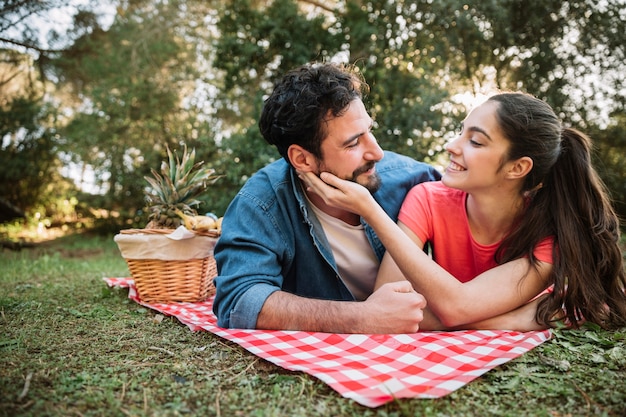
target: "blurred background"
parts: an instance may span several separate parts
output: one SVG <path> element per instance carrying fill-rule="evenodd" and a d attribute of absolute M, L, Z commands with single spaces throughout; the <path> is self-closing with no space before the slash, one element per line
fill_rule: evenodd
<path fill-rule="evenodd" d="M 594 160 L 622 218 L 626 218 L 626 59 L 625 54 L 626 0 L 484 0 L 477 3 L 457 0 L 355 0 L 195 1 L 161 0 L 102 1 L 76 0 L 5 0 L 0 3 L 0 238 L 34 239 L 79 230 L 96 230 L 107 234 L 128 227 L 144 227 L 147 220 L 144 178 L 166 158 L 166 146 L 182 152 L 183 144 L 196 149 L 197 157 L 224 176 L 205 193 L 200 211 L 222 215 L 235 193 L 256 170 L 279 157 L 276 151 L 262 140 L 256 124 L 262 103 L 275 81 L 291 68 L 314 60 L 356 64 L 372 89 L 365 101 L 376 124 L 374 132 L 382 147 L 440 166 L 444 163 L 443 144 L 451 138 L 468 109 L 498 90 L 520 90 L 536 95 L 551 104 L 567 126 L 577 127 L 591 136 L 595 144 Z"/>

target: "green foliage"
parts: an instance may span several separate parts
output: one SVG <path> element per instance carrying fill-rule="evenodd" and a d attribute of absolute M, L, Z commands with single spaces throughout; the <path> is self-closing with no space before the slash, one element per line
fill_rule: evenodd
<path fill-rule="evenodd" d="M 626 29 L 619 2 L 592 4 L 587 0 L 561 1 L 490 0 L 471 4 L 458 0 L 350 0 L 340 3 L 279 0 L 179 1 L 146 0 L 120 3 L 113 24 L 104 30 L 87 7 L 77 13 L 68 37 L 73 42 L 60 53 L 42 52 L 38 62 L 43 74 L 56 82 L 49 96 L 57 100 L 52 108 L 30 99 L 34 106 L 26 111 L 41 129 L 29 128 L 29 141 L 42 151 L 34 156 L 28 152 L 6 155 L 20 160 L 10 170 L 21 174 L 23 195 L 37 188 L 32 185 L 55 177 L 46 173 L 59 167 L 48 155 L 63 155 L 82 167 L 92 167 L 107 210 L 120 213 L 121 224 L 136 223 L 145 204 L 143 177 L 166 156 L 166 146 L 174 149 L 186 144 L 197 149 L 198 156 L 226 178 L 216 185 L 216 195 L 205 195 L 201 209 L 221 214 L 245 179 L 278 155 L 260 138 L 256 124 L 263 99 L 280 76 L 295 66 L 312 61 L 342 60 L 357 65 L 372 88 L 366 102 L 377 124 L 375 133 L 382 146 L 437 165 L 445 158 L 443 148 L 474 99 L 498 89 L 526 91 L 547 100 L 567 124 L 589 132 L 596 142 L 599 168 L 626 219 L 620 138 L 624 137 L 623 107 L 624 37 Z M 16 107 L 5 106 L 7 124 L 29 126 Z M 26 2 L 22 5 L 24 13 L 51 5 Z M 23 82 L 38 92 L 33 97 L 43 96 L 43 85 Z M 14 69 L 25 65 L 10 50 Z M 27 164 L 27 158 L 38 158 L 39 170 Z M 10 13 L 1 12 L 0 25 L 9 22 Z"/>
<path fill-rule="evenodd" d="M 613 119 L 617 122 L 603 130 L 595 127 L 587 132 L 592 139 L 595 147 L 594 158 L 594 163 L 599 173 L 606 185 L 609 191 L 617 212 L 621 214 L 622 221 L 626 219 L 626 113 L 622 112 L 613 115 Z"/>
<path fill-rule="evenodd" d="M 281 158 L 275 148 L 269 146 L 261 136 L 257 129 L 251 128 L 233 135 L 223 141 L 223 152 L 214 166 L 217 171 L 225 173 L 223 177 L 211 187 L 211 192 L 200 198 L 208 202 L 203 206 L 209 208 L 216 214 L 222 216 L 230 202 L 248 178 L 261 168 L 269 163 Z"/>
<path fill-rule="evenodd" d="M 301 64 L 315 60 L 322 61 L 331 57 L 341 46 L 341 38 L 332 34 L 327 28 L 328 24 L 324 16 L 303 13 L 297 2 L 290 0 L 277 0 L 269 2 L 260 2 L 249 0 L 228 0 L 220 11 L 220 18 L 216 26 L 222 35 L 216 40 L 217 53 L 214 67 L 224 71 L 224 91 L 228 91 L 236 87 L 243 93 L 253 91 L 267 76 L 266 72 L 270 72 L 269 81 L 279 77 L 287 71 Z"/>
<path fill-rule="evenodd" d="M 0 107 L 0 136 L 3 140 L 0 144 L 0 195 L 11 203 L 29 214 L 36 210 L 40 210 L 45 207 L 50 207 L 61 195 L 61 199 L 71 197 L 75 190 L 70 183 L 62 179 L 59 170 L 61 163 L 55 148 L 55 134 L 54 129 L 48 127 L 51 109 L 43 105 L 40 100 L 24 97 L 16 97 L 5 107 Z"/>
<path fill-rule="evenodd" d="M 185 106 L 185 92 L 192 92 L 197 75 L 193 63 L 194 51 L 187 42 L 181 21 L 185 16 L 181 14 L 185 6 L 179 2 L 137 2 L 118 10 L 118 16 L 108 31 L 94 30 L 86 33 L 50 64 L 64 87 L 77 102 L 65 102 L 72 105 L 76 113 L 60 131 L 59 149 L 65 151 L 80 165 L 93 167 L 96 171 L 96 181 L 107 194 L 107 209 L 119 211 L 123 218 L 133 219 L 144 206 L 144 177 L 149 174 L 151 167 L 158 166 L 165 155 L 166 147 L 177 148 L 183 144 L 194 146 L 200 142 L 209 149 L 216 149 L 212 139 L 212 126 L 194 109 Z"/>

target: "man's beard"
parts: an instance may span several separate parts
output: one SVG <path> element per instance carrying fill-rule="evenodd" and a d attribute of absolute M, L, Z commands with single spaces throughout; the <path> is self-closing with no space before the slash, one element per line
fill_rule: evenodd
<path fill-rule="evenodd" d="M 376 171 L 374 174 L 368 176 L 365 183 L 358 180 L 359 175 L 369 170 L 375 166 L 375 162 L 371 162 L 361 167 L 356 169 L 353 173 L 351 178 L 348 178 L 348 180 L 358 183 L 366 188 L 372 194 L 378 191 L 382 184 L 380 177 Z"/>
<path fill-rule="evenodd" d="M 359 176 L 365 172 L 366 172 L 375 166 L 375 162 L 370 162 L 360 167 L 353 171 L 352 175 L 348 177 L 342 179 L 358 183 L 364 187 L 372 194 L 373 194 L 379 190 L 382 184 L 382 181 L 377 171 L 373 174 L 368 176 L 366 181 L 362 181 L 364 180 L 359 181 Z M 327 171 L 336 175 L 333 171 L 329 170 L 323 168 L 323 164 L 320 164 L 320 168 L 318 174 L 319 176 L 319 172 Z"/>

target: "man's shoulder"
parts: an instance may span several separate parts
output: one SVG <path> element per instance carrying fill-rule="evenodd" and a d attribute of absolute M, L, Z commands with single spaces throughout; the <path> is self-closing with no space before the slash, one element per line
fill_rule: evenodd
<path fill-rule="evenodd" d="M 418 167 L 431 166 L 423 162 L 417 160 L 411 157 L 391 151 L 385 150 L 383 159 L 377 164 L 388 167 L 401 166 L 414 166 Z"/>
<path fill-rule="evenodd" d="M 289 199 L 288 195 L 292 194 L 292 180 L 291 169 L 288 163 L 282 158 L 265 166 L 254 173 L 241 188 L 235 197 L 241 205 L 241 199 L 248 201 L 255 205 L 266 207 L 272 206 L 278 200 Z"/>
<path fill-rule="evenodd" d="M 418 173 L 426 174 L 427 173 L 434 176 L 433 179 L 439 179 L 439 172 L 431 165 L 408 156 L 389 151 L 384 151 L 384 156 L 382 160 L 377 163 L 377 170 L 382 176 L 386 172 L 405 171 L 408 176 Z"/>
<path fill-rule="evenodd" d="M 290 168 L 287 162 L 282 158 L 263 167 L 251 175 L 251 176 L 246 182 L 243 188 L 254 188 L 263 187 L 263 184 L 267 184 L 268 188 L 273 188 L 274 184 L 286 181 L 289 177 Z"/>

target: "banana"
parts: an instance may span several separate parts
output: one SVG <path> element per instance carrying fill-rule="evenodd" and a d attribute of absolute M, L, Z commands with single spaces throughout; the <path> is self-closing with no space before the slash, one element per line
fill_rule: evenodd
<path fill-rule="evenodd" d="M 183 221 L 185 227 L 189 230 L 194 230 L 195 228 L 195 220 L 194 216 L 187 215 L 183 213 L 180 209 L 175 209 L 175 214 L 179 216 Z"/>
<path fill-rule="evenodd" d="M 212 230 L 221 228 L 221 220 L 216 221 L 213 217 L 200 215 L 193 216 L 185 214 L 180 210 L 176 209 L 176 213 L 183 221 L 185 227 L 189 230 L 198 231 L 198 232 Z"/>
<path fill-rule="evenodd" d="M 216 222 L 213 218 L 206 216 L 202 216 L 198 215 L 200 216 L 195 216 L 194 218 L 196 222 L 195 227 L 193 230 L 200 231 L 207 231 L 212 229 L 216 229 Z"/>

